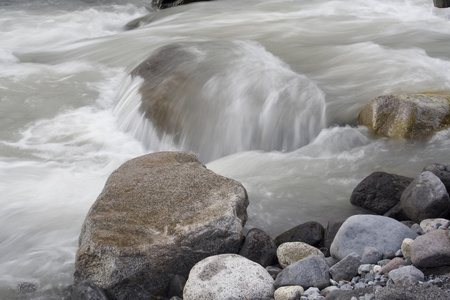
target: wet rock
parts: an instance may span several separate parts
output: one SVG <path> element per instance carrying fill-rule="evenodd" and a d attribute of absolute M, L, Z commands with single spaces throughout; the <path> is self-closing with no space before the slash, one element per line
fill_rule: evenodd
<path fill-rule="evenodd" d="M 275 300 L 295 300 L 300 299 L 301 295 L 303 294 L 304 290 L 301 286 L 286 286 L 278 288 L 275 292 L 274 297 Z"/>
<path fill-rule="evenodd" d="M 275 288 L 278 288 L 282 286 L 286 286 L 299 285 L 306 289 L 310 287 L 317 287 L 320 289 L 324 288 L 329 285 L 330 276 L 328 264 L 323 256 L 311 256 L 294 263 L 285 268 L 278 276 L 274 284 Z"/>
<path fill-rule="evenodd" d="M 450 230 L 434 230 L 416 238 L 411 244 L 411 260 L 414 266 L 427 268 L 447 266 L 450 265 Z"/>
<path fill-rule="evenodd" d="M 410 219 L 418 223 L 425 219 L 445 217 L 450 214 L 450 200 L 449 195 L 445 187 L 439 178 L 429 171 L 425 171 L 415 178 L 413 182 L 406 188 L 401 197 L 401 204 L 404 212 Z"/>
<path fill-rule="evenodd" d="M 429 164 L 424 167 L 423 171 L 429 171 L 436 175 L 442 182 L 446 188 L 448 193 L 450 193 L 450 164 L 445 164 L 431 163 L 433 164 Z"/>
<path fill-rule="evenodd" d="M 81 282 L 73 287 L 72 300 L 108 300 L 108 298 L 104 290 L 95 285 L 92 281 L 86 280 Z"/>
<path fill-rule="evenodd" d="M 334 281 L 347 280 L 351 280 L 354 276 L 358 274 L 358 269 L 360 265 L 361 256 L 353 252 L 348 255 L 341 260 L 330 268 L 329 271 Z"/>
<path fill-rule="evenodd" d="M 386 213 L 400 202 L 400 198 L 403 192 L 413 179 L 411 178 L 384 172 L 374 172 L 361 181 L 353 191 L 350 200 L 353 205 L 367 209 L 377 214 L 382 215 Z"/>
<path fill-rule="evenodd" d="M 295 262 L 303 259 L 307 257 L 315 255 L 319 255 L 324 256 L 322 252 L 318 249 L 305 243 L 299 242 L 287 242 L 289 243 L 284 243 L 279 246 L 277 250 L 277 254 L 278 260 L 281 266 L 285 268 Z"/>
<path fill-rule="evenodd" d="M 392 279 L 395 284 L 401 284 L 399 283 L 408 284 L 416 284 L 420 282 L 420 281 L 424 282 L 424 276 L 423 272 L 422 272 L 413 266 L 404 266 L 393 270 L 388 273 L 389 274 L 389 278 Z"/>
<path fill-rule="evenodd" d="M 159 9 L 166 9 L 168 8 L 186 4 L 188 4 L 196 2 L 200 2 L 211 1 L 209 0 L 153 0 L 152 3 L 153 6 Z"/>
<path fill-rule="evenodd" d="M 384 95 L 374 98 L 363 108 L 358 117 L 358 124 L 368 126 L 376 134 L 389 137 L 412 139 L 426 136 L 437 130 L 449 127 L 450 121 L 450 93 L 441 93 L 401 94 Z"/>
<path fill-rule="evenodd" d="M 273 279 L 262 266 L 241 256 L 233 254 L 221 254 L 223 255 L 211 256 L 201 261 L 192 268 L 185 286 L 183 300 L 215 299 L 272 299 L 274 294 Z"/>
<path fill-rule="evenodd" d="M 433 0 L 434 6 L 438 8 L 446 8 L 450 7 L 450 0 Z"/>
<path fill-rule="evenodd" d="M 181 152 L 160 152 L 139 157 L 125 163 L 109 177 L 102 192 L 91 208 L 84 222 L 80 237 L 80 243 L 76 258 L 75 284 L 85 280 L 90 280 L 105 291 L 114 299 L 146 299 L 158 296 L 166 296 L 171 277 L 176 274 L 186 277 L 194 264 L 206 257 L 222 253 L 238 253 L 243 237 L 242 229 L 247 217 L 246 208 L 248 204 L 247 194 L 242 185 L 233 180 L 217 175 L 203 166 L 193 155 Z"/>
<path fill-rule="evenodd" d="M 239 253 L 240 255 L 245 257 L 255 262 L 260 264 L 264 267 L 275 264 L 277 259 L 276 253 L 277 249 L 276 245 L 274 241 L 267 233 L 260 229 L 252 228 L 247 234 L 244 242 Z"/>
<path fill-rule="evenodd" d="M 275 243 L 280 246 L 282 243 L 291 242 L 301 242 L 306 243 L 312 246 L 317 246 L 322 242 L 324 235 L 324 229 L 322 225 L 318 222 L 310 221 L 312 222 L 307 222 L 299 225 L 281 234 L 275 238 Z"/>
<path fill-rule="evenodd" d="M 340 228 L 331 246 L 331 255 L 336 259 L 340 260 L 349 254 L 355 252 L 361 256 L 365 247 L 376 247 L 380 252 L 384 253 L 389 250 L 394 252 L 400 249 L 403 238 L 414 238 L 418 235 L 412 230 L 402 223 L 388 217 L 373 215 L 356 215 L 348 218 Z"/>

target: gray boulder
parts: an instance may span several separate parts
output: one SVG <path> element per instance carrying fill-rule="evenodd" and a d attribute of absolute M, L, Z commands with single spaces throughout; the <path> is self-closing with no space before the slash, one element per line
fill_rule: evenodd
<path fill-rule="evenodd" d="M 310 287 L 316 287 L 320 289 L 324 288 L 329 285 L 330 276 L 329 273 L 329 267 L 324 256 L 310 256 L 306 258 L 296 262 L 290 265 L 281 272 L 277 277 L 274 284 L 275 288 L 277 289 L 282 286 L 289 286 L 298 285 L 306 289 Z"/>
<path fill-rule="evenodd" d="M 367 209 L 377 214 L 382 215 L 386 213 L 400 202 L 400 198 L 403 192 L 413 179 L 411 178 L 384 172 L 374 172 L 362 180 L 353 191 L 350 200 L 353 205 Z"/>
<path fill-rule="evenodd" d="M 398 251 L 404 238 L 416 238 L 418 234 L 400 222 L 387 217 L 374 215 L 355 215 L 348 218 L 340 228 L 331 246 L 331 255 L 339 261 L 349 254 L 354 252 L 361 256 L 365 247 L 375 247 L 382 253 L 389 251 Z"/>
<path fill-rule="evenodd" d="M 448 193 L 450 193 L 450 164 L 445 164 L 431 163 L 433 164 L 429 164 L 424 167 L 423 171 L 429 171 L 436 175 L 442 182 L 446 188 Z"/>
<path fill-rule="evenodd" d="M 360 265 L 361 256 L 353 252 L 348 255 L 341 260 L 330 268 L 329 271 L 333 279 L 333 280 L 337 281 L 346 280 L 350 281 L 354 276 L 358 274 L 358 269 Z"/>
<path fill-rule="evenodd" d="M 241 256 L 233 254 L 223 254 L 209 257 L 199 262 L 192 268 L 185 286 L 183 296 L 183 300 L 191 300 L 208 299 L 212 300 L 239 299 L 272 299 L 274 294 L 273 279 L 265 269 L 260 265 Z"/>
<path fill-rule="evenodd" d="M 406 215 L 412 220 L 418 223 L 425 219 L 445 217 L 449 215 L 450 211 L 450 200 L 448 192 L 440 179 L 435 175 L 428 171 L 426 171 L 421 173 L 418 177 L 414 179 L 412 183 L 406 188 L 401 197 L 401 206 Z"/>
<path fill-rule="evenodd" d="M 380 96 L 373 99 L 363 108 L 358 117 L 359 124 L 367 126 L 376 134 L 389 137 L 412 139 L 426 136 L 438 130 L 449 127 L 450 121 L 450 106 L 449 101 L 450 95 L 447 91 L 440 93 L 402 94 L 386 95 Z"/>
<path fill-rule="evenodd" d="M 416 267 L 412 266 L 404 266 L 393 270 L 388 273 L 389 278 L 392 279 L 395 284 L 416 284 L 420 282 L 418 281 L 424 281 L 424 273 L 417 269 Z"/>
<path fill-rule="evenodd" d="M 291 242 L 301 242 L 306 243 L 310 245 L 315 246 L 319 245 L 322 241 L 324 236 L 324 228 L 320 223 L 313 221 L 307 222 L 294 227 L 287 231 L 279 235 L 275 239 L 275 243 L 280 246 L 282 243 Z"/>
<path fill-rule="evenodd" d="M 76 284 L 84 280 L 89 280 L 104 290 L 114 299 L 148 299 L 166 295 L 171 278 L 175 274 L 186 277 L 194 264 L 206 257 L 222 253 L 237 253 L 243 238 L 242 229 L 247 217 L 246 209 L 248 205 L 247 193 L 241 184 L 233 180 L 220 176 L 205 168 L 193 155 L 181 152 L 161 152 L 142 156 L 128 161 L 110 175 L 101 194 L 91 208 L 83 224 L 76 258 L 74 280 Z"/>
<path fill-rule="evenodd" d="M 419 267 L 437 267 L 446 266 L 450 265 L 450 230 L 434 230 L 416 238 L 410 245 L 410 252 L 411 260 L 414 266 Z"/>
<path fill-rule="evenodd" d="M 275 243 L 271 237 L 267 233 L 260 229 L 254 228 L 247 233 L 244 242 L 240 250 L 239 254 L 255 262 L 260 264 L 265 267 L 275 264 L 277 259 L 276 252 L 277 248 Z"/>

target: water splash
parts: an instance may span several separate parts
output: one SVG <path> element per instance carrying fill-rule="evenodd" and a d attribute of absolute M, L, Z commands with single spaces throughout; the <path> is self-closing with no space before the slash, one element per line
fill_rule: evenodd
<path fill-rule="evenodd" d="M 279 151 L 292 151 L 310 142 L 325 126 L 325 95 L 310 79 L 291 70 L 288 65 L 267 51 L 259 43 L 246 41 L 214 41 L 216 42 L 184 43 L 166 46 L 160 49 L 134 70 L 124 83 L 119 94 L 120 100 L 115 110 L 121 128 L 131 133 L 153 151 L 174 147 L 195 153 L 205 162 L 233 153 L 250 150 Z"/>

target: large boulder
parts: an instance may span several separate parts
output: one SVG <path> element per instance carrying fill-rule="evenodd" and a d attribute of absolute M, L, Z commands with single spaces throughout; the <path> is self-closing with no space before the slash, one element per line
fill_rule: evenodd
<path fill-rule="evenodd" d="M 400 222 L 388 217 L 373 215 L 355 215 L 348 218 L 339 229 L 331 246 L 330 252 L 332 256 L 338 260 L 342 259 L 352 252 L 362 256 L 365 247 L 375 247 L 382 253 L 389 251 L 395 252 L 401 248 L 402 241 L 406 238 L 411 238 L 413 239 L 417 237 L 417 233 L 405 225 Z"/>
<path fill-rule="evenodd" d="M 178 275 L 186 277 L 194 264 L 208 256 L 224 253 L 237 253 L 243 238 L 242 229 L 247 217 L 246 209 L 248 205 L 247 193 L 242 185 L 235 181 L 218 175 L 207 169 L 193 155 L 181 152 L 160 152 L 139 157 L 125 163 L 110 175 L 103 190 L 91 208 L 83 224 L 76 259 L 74 279 L 76 283 L 85 280 L 89 280 L 106 291 L 112 299 L 152 299 L 166 294 L 171 277 Z"/>
<path fill-rule="evenodd" d="M 429 171 L 425 171 L 420 174 L 405 190 L 402 194 L 401 199 L 401 206 L 406 215 L 412 220 L 419 223 L 424 219 L 446 217 L 450 214 L 450 197 L 442 181 L 435 175 Z"/>
<path fill-rule="evenodd" d="M 406 177 L 394 174 L 390 174 L 385 172 L 374 172 L 362 180 L 353 191 L 350 200 L 353 205 L 364 208 L 378 214 L 382 215 L 386 213 L 400 202 L 400 198 L 403 192 L 413 179 L 413 178 Z"/>
<path fill-rule="evenodd" d="M 196 264 L 192 269 L 190 273 L 184 289 L 183 300 L 197 300 L 201 299 L 216 300 L 239 299 L 257 299 L 266 300 L 273 299 L 274 289 L 273 285 L 274 281 L 268 272 L 260 265 L 241 256 L 233 254 L 221 254 L 223 255 L 212 256 L 205 259 Z"/>
<path fill-rule="evenodd" d="M 435 131 L 448 127 L 450 124 L 450 93 L 441 93 L 398 94 L 385 95 L 380 96 L 373 99 L 363 108 L 359 115 L 358 120 L 359 124 L 367 126 L 377 134 L 382 136 L 411 139 L 426 136 Z"/>

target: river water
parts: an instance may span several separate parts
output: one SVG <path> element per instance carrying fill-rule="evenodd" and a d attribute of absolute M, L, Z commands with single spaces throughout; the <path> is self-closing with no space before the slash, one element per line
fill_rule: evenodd
<path fill-rule="evenodd" d="M 326 226 L 328 219 L 345 217 L 361 211 L 350 205 L 349 198 L 354 187 L 366 176 L 375 171 L 385 171 L 413 177 L 429 162 L 450 163 L 450 130 L 441 131 L 432 137 L 419 141 L 392 140 L 374 137 L 366 128 L 356 126 L 358 112 L 373 97 L 387 93 L 450 90 L 450 9 L 434 9 L 431 0 L 319 0 L 219 1 L 198 3 L 152 12 L 147 23 L 131 31 L 123 29 L 126 23 L 148 14 L 145 1 L 137 0 L 123 4 L 115 0 L 95 1 L 62 0 L 32 1 L 10 0 L 0 2 L 0 299 L 16 299 L 16 284 L 29 282 L 48 292 L 35 299 L 59 299 L 64 288 L 71 284 L 78 236 L 84 217 L 101 190 L 109 174 L 127 160 L 146 153 L 164 150 L 184 150 L 194 152 L 211 170 L 242 182 L 248 191 L 250 200 L 248 228 L 258 226 L 274 236 L 300 223 L 316 220 Z M 196 58 L 185 63 L 191 88 L 186 101 L 204 101 L 196 105 L 203 108 L 193 118 L 189 109 L 185 111 L 186 128 L 180 143 L 175 143 L 170 135 L 155 135 L 151 124 L 132 108 L 140 101 L 135 91 L 140 79 L 130 80 L 129 72 L 156 50 L 173 42 L 191 49 Z"/>

